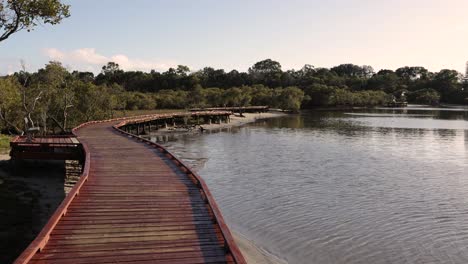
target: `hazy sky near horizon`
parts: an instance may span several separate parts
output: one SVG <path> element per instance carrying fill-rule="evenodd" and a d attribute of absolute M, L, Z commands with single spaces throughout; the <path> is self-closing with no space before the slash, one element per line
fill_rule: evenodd
<path fill-rule="evenodd" d="M 58 60 L 71 70 L 84 70 L 99 72 L 101 67 L 109 61 L 117 61 L 125 70 L 162 71 L 179 64 L 188 65 L 193 71 L 208 66 L 216 68 L 246 70 L 257 61 L 268 58 L 279 61 L 285 69 L 299 69 L 305 64 L 311 64 L 317 67 L 330 67 L 345 63 L 371 66 L 375 69 L 395 69 L 402 66 L 423 66 L 432 71 L 448 68 L 464 72 L 468 54 L 468 0 L 331 0 L 325 1 L 317 0 L 224 0 L 174 1 L 154 0 L 69 0 L 65 2 L 71 5 L 71 16 L 56 26 L 47 25 L 38 27 L 33 31 L 16 33 L 0 44 L 0 74 L 10 73 L 19 69 L 21 58 L 25 61 L 29 70 L 34 71 L 42 67 L 50 60 Z"/>

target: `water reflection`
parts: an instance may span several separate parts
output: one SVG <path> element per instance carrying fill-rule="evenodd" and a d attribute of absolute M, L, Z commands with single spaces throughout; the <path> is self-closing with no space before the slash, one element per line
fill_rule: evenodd
<path fill-rule="evenodd" d="M 164 144 L 195 166 L 206 180 L 229 223 L 261 246 L 293 263 L 466 263 L 468 259 L 468 143 L 467 110 L 442 111 L 435 109 L 413 109 L 386 109 L 346 111 L 320 111 L 261 121 L 241 128 L 209 134 L 170 136 Z"/>

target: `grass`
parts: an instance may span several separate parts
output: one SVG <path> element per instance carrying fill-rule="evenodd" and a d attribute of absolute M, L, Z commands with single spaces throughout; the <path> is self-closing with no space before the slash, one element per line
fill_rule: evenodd
<path fill-rule="evenodd" d="M 9 151 L 10 147 L 9 142 L 10 144 L 11 136 L 4 135 L 0 134 L 0 153 L 5 153 Z"/>
<path fill-rule="evenodd" d="M 178 112 L 183 112 L 186 110 L 182 109 L 158 109 L 154 110 L 139 110 L 115 111 L 114 114 L 114 118 L 123 117 L 137 116 L 141 115 L 156 114 L 173 113 Z"/>

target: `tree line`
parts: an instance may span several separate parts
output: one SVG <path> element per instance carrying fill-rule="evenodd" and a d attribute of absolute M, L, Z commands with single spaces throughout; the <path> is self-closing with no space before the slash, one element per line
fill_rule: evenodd
<path fill-rule="evenodd" d="M 208 67 L 193 72 L 186 66 L 180 65 L 162 72 L 123 71 L 115 62 L 109 62 L 96 77 L 92 72 L 69 71 L 59 62 L 52 61 L 36 72 L 31 73 L 23 70 L 7 76 L 0 77 L 0 128 L 2 132 L 20 134 L 24 132 L 25 122 L 30 126 L 40 127 L 43 132 L 67 132 L 71 127 L 86 121 L 113 117 L 116 110 L 168 109 L 183 109 L 195 107 L 208 107 L 262 105 L 295 111 L 319 107 L 333 107 L 374 106 L 385 105 L 394 100 L 407 100 L 411 103 L 416 103 L 436 105 L 440 103 L 468 104 L 468 85 L 461 74 L 453 70 L 442 70 L 438 72 L 431 72 L 422 67 L 402 67 L 395 70 L 381 70 L 375 73 L 372 67 L 344 64 L 329 68 L 317 68 L 311 65 L 306 65 L 299 70 L 289 70 L 283 71 L 280 63 L 271 59 L 267 59 L 256 63 L 245 72 L 234 70 L 227 72 L 222 69 Z"/>

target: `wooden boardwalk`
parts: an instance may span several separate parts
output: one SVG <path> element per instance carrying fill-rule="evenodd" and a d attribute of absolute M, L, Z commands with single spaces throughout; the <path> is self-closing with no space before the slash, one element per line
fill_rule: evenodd
<path fill-rule="evenodd" d="M 20 159 L 44 159 L 67 160 L 77 160 L 83 158 L 82 147 L 79 141 L 74 136 L 58 136 L 36 137 L 29 141 L 28 141 L 26 136 L 16 136 L 10 143 L 11 150 L 10 153 L 12 160 Z"/>
<path fill-rule="evenodd" d="M 75 133 L 85 148 L 87 159 L 83 176 L 55 213 L 36 239 L 14 263 L 215 263 L 246 263 L 234 242 L 216 204 L 203 181 L 185 165 L 159 145 L 131 136 L 113 126 L 117 121 L 89 124 L 78 129 Z"/>

